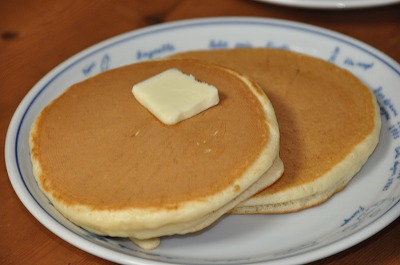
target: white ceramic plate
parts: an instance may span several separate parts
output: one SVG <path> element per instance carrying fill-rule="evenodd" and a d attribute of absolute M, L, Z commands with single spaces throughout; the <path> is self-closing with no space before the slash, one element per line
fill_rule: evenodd
<path fill-rule="evenodd" d="M 14 114 L 7 133 L 5 155 L 7 168 L 11 182 L 20 199 L 31 213 L 45 226 L 61 238 L 92 254 L 118 263 L 137 264 L 179 263 L 190 264 L 236 264 L 243 263 L 286 264 L 305 263 L 331 255 L 352 246 L 374 234 L 396 219 L 400 214 L 400 66 L 395 61 L 373 48 L 356 40 L 334 32 L 308 25 L 278 20 L 234 17 L 192 20 L 164 24 L 127 33 L 100 43 L 74 56 L 57 67 L 40 80 L 25 97 Z M 96 236 L 72 224 L 56 211 L 39 189 L 32 174 L 28 142 L 30 126 L 42 108 L 72 84 L 108 69 L 143 60 L 160 57 L 187 50 L 244 47 L 252 46 L 288 49 L 328 60 L 353 72 L 374 91 L 381 107 L 383 124 L 380 142 L 376 150 L 365 166 L 346 189 L 321 206 L 295 213 L 282 215 L 259 215 L 227 216 L 205 231 L 192 235 L 170 237 L 162 240 L 161 247 L 152 251 L 144 251 L 137 248 L 128 240 Z"/>
<path fill-rule="evenodd" d="M 381 6 L 398 3 L 400 2 L 399 0 L 257 0 L 257 1 L 276 4 L 281 5 L 297 7 L 305 8 L 328 9 L 340 9 L 347 8 L 345 9 L 356 8 L 364 8 Z"/>

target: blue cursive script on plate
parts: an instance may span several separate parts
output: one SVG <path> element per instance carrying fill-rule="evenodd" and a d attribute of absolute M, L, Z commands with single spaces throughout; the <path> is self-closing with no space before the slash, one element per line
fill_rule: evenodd
<path fill-rule="evenodd" d="M 84 67 L 82 68 L 82 72 L 85 76 L 89 76 L 89 75 L 94 73 L 95 72 L 103 72 L 109 69 L 110 61 L 110 55 L 108 54 L 104 54 L 97 62 L 96 60 L 92 61 Z"/>
<path fill-rule="evenodd" d="M 217 49 L 238 48 L 248 48 L 255 47 L 255 45 L 249 41 L 244 40 L 242 41 L 238 41 L 231 43 L 229 41 L 221 39 L 212 39 L 209 41 L 208 48 L 211 49 Z M 288 50 L 290 48 L 288 44 L 284 43 L 278 43 L 271 41 L 267 41 L 263 46 L 267 48 L 281 49 Z"/>
<path fill-rule="evenodd" d="M 380 108 L 381 114 L 386 120 L 390 120 L 392 116 L 393 117 L 397 117 L 398 116 L 398 112 L 395 106 L 392 102 L 390 98 L 385 94 L 384 89 L 382 86 L 379 87 L 373 90 L 373 92 L 375 96 L 376 97 Z"/>
<path fill-rule="evenodd" d="M 137 61 L 151 59 L 165 55 L 166 53 L 170 53 L 174 51 L 175 51 L 175 47 L 173 44 L 169 43 L 165 43 L 158 47 L 153 48 L 146 50 L 138 50 L 136 53 L 136 59 Z"/>
<path fill-rule="evenodd" d="M 332 63 L 342 63 L 343 65 L 361 69 L 365 71 L 369 70 L 374 67 L 374 63 L 372 62 L 368 62 L 357 59 L 354 58 L 347 55 L 343 61 L 339 61 L 339 58 L 341 54 L 341 50 L 339 46 L 335 47 L 331 54 L 328 58 L 328 61 Z"/>

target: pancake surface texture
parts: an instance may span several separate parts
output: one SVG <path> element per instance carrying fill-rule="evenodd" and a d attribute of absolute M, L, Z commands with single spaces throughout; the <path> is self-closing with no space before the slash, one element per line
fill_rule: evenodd
<path fill-rule="evenodd" d="M 279 142 L 279 132 L 273 108 L 263 91 L 252 82 L 231 70 L 193 60 L 174 59 L 143 62 L 108 71 L 74 85 L 43 109 L 33 124 L 30 135 L 31 155 L 34 173 L 40 187 L 57 209 L 73 222 L 95 233 L 112 236 L 129 237 L 135 239 L 150 239 L 172 234 L 181 234 L 197 231 L 209 225 L 232 208 L 281 176 L 283 169 L 282 163 L 278 156 Z M 171 126 L 163 124 L 134 99 L 131 90 L 133 85 L 170 68 L 176 68 L 219 89 L 219 104 L 191 118 Z M 148 241 L 149 245 L 153 245 L 153 241 Z"/>
<path fill-rule="evenodd" d="M 259 48 L 239 49 L 190 52 L 174 55 L 175 58 L 194 58 L 228 67 L 248 76 L 265 90 L 275 110 L 280 130 L 280 155 L 285 167 L 284 175 L 274 184 L 236 207 L 232 212 L 241 213 L 282 213 L 296 211 L 320 204 L 345 187 L 366 161 L 378 143 L 381 121 L 378 107 L 371 91 L 349 72 L 325 61 L 289 51 Z"/>

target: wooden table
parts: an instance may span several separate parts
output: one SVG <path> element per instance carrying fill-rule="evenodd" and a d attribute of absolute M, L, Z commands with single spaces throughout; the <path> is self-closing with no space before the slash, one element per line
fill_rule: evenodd
<path fill-rule="evenodd" d="M 249 0 L 191 0 L 183 1 L 173 0 L 145 1 L 135 0 L 125 1 L 87 0 L 83 1 L 23 0 L 6 0 L 0 2 L 0 149 L 4 151 L 4 144 L 7 127 L 16 108 L 24 96 L 38 80 L 53 68 L 74 54 L 98 42 L 115 35 L 154 24 L 190 18 L 225 16 L 252 16 L 270 18 L 278 18 L 309 23 L 337 31 L 354 37 L 375 47 L 400 63 L 400 5 L 354 10 L 310 10 L 271 5 Z M 110 264 L 110 262 L 91 255 L 67 243 L 49 231 L 34 218 L 21 203 L 12 188 L 5 167 L 4 157 L 0 158 L 0 264 Z M 347 250 L 314 263 L 315 264 L 379 264 L 388 265 L 400 264 L 400 217 L 389 226 L 365 241 Z"/>

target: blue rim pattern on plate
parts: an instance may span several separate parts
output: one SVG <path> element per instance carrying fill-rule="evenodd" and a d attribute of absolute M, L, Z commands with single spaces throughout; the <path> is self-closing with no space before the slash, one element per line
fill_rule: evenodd
<path fill-rule="evenodd" d="M 161 33 L 177 31 L 189 28 L 198 28 L 214 26 L 245 26 L 270 27 L 293 30 L 310 34 L 321 36 L 343 44 L 351 46 L 373 57 L 382 63 L 389 69 L 400 76 L 400 69 L 396 64 L 376 50 L 348 37 L 339 34 L 315 27 L 307 25 L 276 20 L 245 18 L 226 18 L 224 19 L 208 19 L 190 20 L 185 22 L 167 23 L 163 25 L 136 31 L 122 35 L 101 43 L 80 53 L 68 60 L 46 76 L 42 80 L 51 77 L 38 91 L 30 101 L 23 113 L 18 123 L 14 146 L 14 155 L 20 179 L 29 195 L 47 216 L 64 228 L 82 239 L 87 240 L 89 239 L 92 243 L 97 244 L 105 242 L 117 245 L 111 250 L 124 254 L 133 252 L 139 256 L 157 261 L 161 259 L 167 262 L 182 262 L 182 258 L 143 251 L 114 241 L 105 237 L 96 236 L 80 228 L 80 234 L 75 231 L 71 228 L 66 226 L 58 219 L 50 213 L 38 199 L 30 188 L 22 171 L 20 163 L 20 157 L 18 152 L 22 126 L 24 125 L 25 119 L 32 106 L 47 88 L 61 76 L 65 72 L 84 60 L 103 51 L 120 44 L 147 36 Z M 319 248 L 325 247 L 317 244 L 308 243 L 296 250 L 287 252 L 288 261 L 293 257 L 301 255 L 308 252 L 312 252 Z M 195 262 L 206 263 L 227 263 L 254 262 L 264 261 L 262 257 L 251 259 L 249 258 L 229 260 L 195 260 Z M 313 259 L 321 258 L 334 253 L 351 246 L 366 238 L 371 235 L 367 235 L 351 244 L 322 255 L 314 255 Z M 381 214 L 373 220 L 370 224 L 375 222 L 399 205 L 400 198 L 395 202 Z M 327 243 L 331 245 L 344 238 L 339 238 Z M 395 219 L 393 219 L 381 227 L 377 227 L 376 232 L 382 228 Z M 95 255 L 95 251 L 91 251 L 86 248 L 83 249 Z M 360 231 L 356 231 L 349 234 L 348 237 L 353 235 Z M 277 259 L 285 259 L 285 255 L 283 255 Z M 109 246 L 100 244 L 100 248 Z M 108 256 L 96 254 L 108 259 Z M 108 70 L 107 65 L 101 70 Z M 298 261 L 302 261 L 302 257 L 298 257 Z M 306 261 L 311 261 L 309 257 Z"/>

